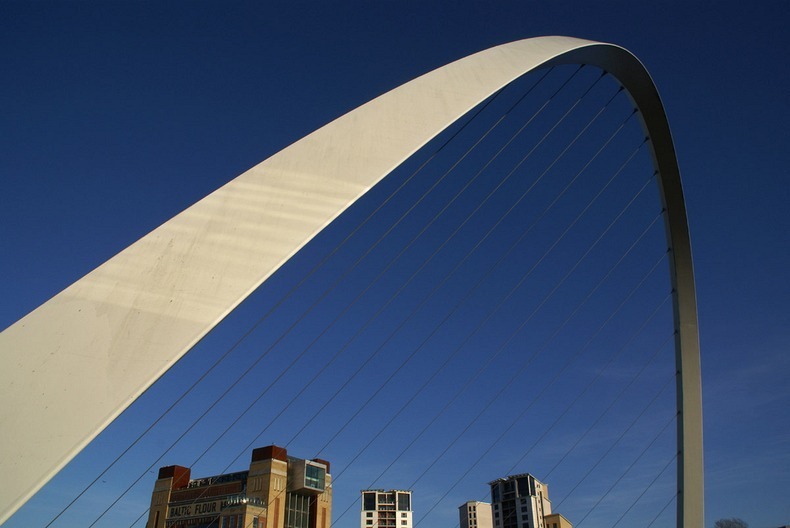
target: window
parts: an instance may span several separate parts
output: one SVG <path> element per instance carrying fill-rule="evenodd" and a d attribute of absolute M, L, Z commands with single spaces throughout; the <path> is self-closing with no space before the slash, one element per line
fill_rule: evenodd
<path fill-rule="evenodd" d="M 380 504 L 394 504 L 395 502 L 395 498 L 393 493 L 383 493 L 379 494 L 378 500 Z"/>
<path fill-rule="evenodd" d="M 366 519 L 366 525 L 372 525 L 372 519 L 368 519 L 367 521 Z"/>
<path fill-rule="evenodd" d="M 258 528 L 258 518 L 256 517 L 254 517 L 252 521 L 252 528 Z"/>
<path fill-rule="evenodd" d="M 305 486 L 318 490 L 325 490 L 325 469 L 322 467 L 307 464 L 305 467 Z"/>
<path fill-rule="evenodd" d="M 503 491 L 503 495 L 505 499 L 509 498 L 513 498 L 516 490 L 515 487 L 515 481 L 509 480 L 504 482 L 503 486 L 504 490 Z"/>
<path fill-rule="evenodd" d="M 288 493 L 286 497 L 285 517 L 283 526 L 286 528 L 307 528 L 310 523 L 310 507 L 311 497 L 307 495 L 302 495 L 294 493 Z M 245 528 L 240 526 L 237 528 Z"/>
<path fill-rule="evenodd" d="M 407 525 L 407 520 L 402 520 L 401 523 L 403 525 Z"/>
<path fill-rule="evenodd" d="M 518 479 L 517 478 L 519 495 L 522 496 L 532 496 L 536 495 L 535 490 L 531 481 L 529 477 L 523 477 Z"/>
<path fill-rule="evenodd" d="M 405 511 L 411 511 L 410 502 L 410 493 L 398 493 L 398 510 Z"/>
<path fill-rule="evenodd" d="M 401 517 L 405 518 L 406 516 L 407 518 L 407 514 L 406 512 L 402 512 L 401 515 Z"/>
<path fill-rule="evenodd" d="M 376 493 L 375 492 L 371 493 L 363 493 L 363 502 L 364 502 L 363 506 L 364 510 L 376 510 Z"/>

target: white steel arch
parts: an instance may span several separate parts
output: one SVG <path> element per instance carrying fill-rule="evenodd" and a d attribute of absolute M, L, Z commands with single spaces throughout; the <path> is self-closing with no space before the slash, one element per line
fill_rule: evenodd
<path fill-rule="evenodd" d="M 494 47 L 449 64 L 390 91 L 330 123 L 255 166 L 119 253 L 0 334 L 0 353 L 4 363 L 0 373 L 0 427 L 4 436 L 0 451 L 0 523 L 4 521 L 197 342 L 286 261 L 351 204 L 428 141 L 490 95 L 523 74 L 542 66 L 565 63 L 590 64 L 606 69 L 622 83 L 639 109 L 648 136 L 667 213 L 667 238 L 672 249 L 671 270 L 674 295 L 678 381 L 678 526 L 703 528 L 701 397 L 696 305 L 688 229 L 678 167 L 667 121 L 655 86 L 639 60 L 619 46 L 566 37 L 540 37 Z"/>

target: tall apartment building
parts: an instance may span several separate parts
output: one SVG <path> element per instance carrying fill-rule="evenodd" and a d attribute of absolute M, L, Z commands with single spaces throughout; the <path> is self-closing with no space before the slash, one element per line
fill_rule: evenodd
<path fill-rule="evenodd" d="M 412 492 L 405 490 L 362 490 L 362 506 L 360 528 L 412 528 L 413 519 L 412 504 Z"/>
<path fill-rule="evenodd" d="M 544 517 L 551 514 L 551 504 L 548 498 L 548 489 L 547 485 L 539 481 L 529 474 L 518 474 L 490 482 L 493 519 L 494 528 L 545 528 Z"/>
<path fill-rule="evenodd" d="M 329 528 L 331 521 L 332 493 L 329 462 L 320 459 L 306 460 L 288 456 L 286 449 L 273 445 L 253 450 L 249 470 L 193 479 L 189 468 L 178 466 L 161 467 L 152 495 L 147 528 Z"/>
<path fill-rule="evenodd" d="M 459 520 L 460 528 L 493 528 L 492 511 L 491 504 L 485 502 L 475 501 L 469 501 L 459 507 Z"/>

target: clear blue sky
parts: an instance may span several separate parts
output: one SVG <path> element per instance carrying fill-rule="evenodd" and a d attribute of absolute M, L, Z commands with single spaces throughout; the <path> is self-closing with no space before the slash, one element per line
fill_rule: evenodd
<path fill-rule="evenodd" d="M 118 251 L 230 179 L 318 127 L 387 90 L 453 60 L 494 45 L 533 36 L 568 35 L 620 44 L 642 60 L 658 84 L 672 127 L 683 177 L 696 268 L 702 352 L 706 459 L 706 520 L 738 516 L 755 528 L 768 528 L 790 522 L 790 354 L 790 284 L 790 239 L 787 130 L 790 84 L 785 36 L 790 19 L 787 2 L 510 2 L 463 2 L 18 2 L 0 2 L 0 146 L 0 244 L 0 327 L 5 328 Z M 34 513 L 26 510 L 6 525 L 35 526 Z M 353 510 L 345 527 L 357 524 Z M 110 455 L 97 452 L 95 465 Z"/>

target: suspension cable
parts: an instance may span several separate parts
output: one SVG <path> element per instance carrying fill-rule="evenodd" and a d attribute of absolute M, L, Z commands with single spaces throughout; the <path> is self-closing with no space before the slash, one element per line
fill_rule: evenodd
<path fill-rule="evenodd" d="M 348 275 L 353 271 L 362 259 L 369 255 L 376 246 L 383 241 L 386 236 L 394 230 L 396 226 L 418 206 L 452 171 L 465 158 L 508 116 L 532 91 L 553 69 L 553 67 L 544 73 L 505 113 L 470 147 L 464 153 L 420 198 L 382 235 L 379 238 L 372 246 L 347 269 L 345 273 L 332 284 L 322 295 L 319 299 L 312 304 L 308 310 L 304 312 L 300 318 L 295 322 L 267 349 L 265 353 L 261 356 L 240 376 L 236 380 L 198 419 L 194 421 L 190 427 L 180 435 L 160 457 L 144 471 L 136 481 L 132 483 L 116 501 L 95 520 L 94 524 L 121 498 L 138 482 L 143 478 L 147 471 L 151 470 L 164 456 L 179 441 L 215 406 L 235 387 L 238 382 L 248 374 L 257 364 L 261 360 L 291 331 L 295 328 L 297 324 L 303 320 L 317 305 L 322 300 Z M 532 117 L 529 122 L 531 122 L 548 104 L 576 75 L 582 68 L 580 65 L 554 92 L 549 98 Z M 268 386 L 264 392 L 268 391 L 285 372 L 282 372 L 275 381 Z M 299 358 L 297 357 L 286 369 L 286 371 L 295 364 Z M 225 469 L 226 469 L 244 453 L 240 453 Z M 401 253 L 403 253 L 415 242 L 413 240 Z M 198 461 L 209 450 L 207 449 L 198 457 Z M 428 162 L 424 162 L 419 168 L 418 171 L 422 169 Z M 221 436 L 225 434 L 233 424 L 230 425 L 222 434 Z M 442 145 L 443 149 L 450 141 L 450 139 Z M 242 417 L 251 407 L 250 405 L 242 414 Z M 352 304 L 363 295 L 361 293 L 352 303 Z M 468 183 L 459 193 L 466 189 L 469 185 Z M 416 175 L 416 171 L 409 179 L 410 180 Z M 251 333 L 251 331 L 244 335 L 244 338 Z M 479 111 L 472 117 L 475 117 L 481 112 Z M 426 226 L 420 234 L 428 229 Z M 254 401 L 257 401 L 263 396 L 261 395 Z M 400 190 L 405 185 L 402 185 L 397 189 Z M 458 131 L 456 134 L 451 139 L 458 135 Z M 383 271 L 379 276 L 384 275 Z M 304 284 L 303 280 L 299 285 Z M 366 288 L 369 289 L 373 284 Z M 442 212 L 447 209 L 448 205 Z M 381 207 L 376 209 L 377 212 Z M 346 237 L 347 240 L 351 237 Z M 500 90 L 497 95 L 502 91 Z"/>

